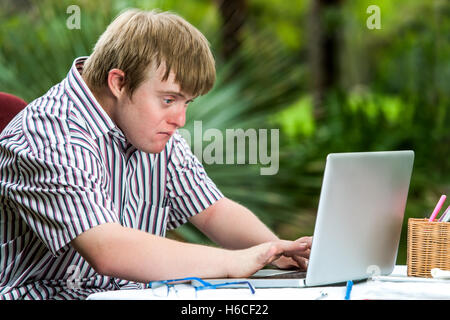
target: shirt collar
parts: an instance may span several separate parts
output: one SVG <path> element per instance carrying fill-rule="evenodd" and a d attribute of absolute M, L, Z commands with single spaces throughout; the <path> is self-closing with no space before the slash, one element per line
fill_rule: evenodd
<path fill-rule="evenodd" d="M 126 140 L 120 129 L 115 124 L 98 102 L 82 78 L 81 74 L 84 63 L 88 57 L 80 57 L 75 59 L 69 72 L 65 80 L 65 90 L 68 96 L 75 106 L 81 113 L 86 121 L 93 137 L 96 138 L 108 134 L 111 130 L 115 136 L 119 135 L 121 139 Z"/>

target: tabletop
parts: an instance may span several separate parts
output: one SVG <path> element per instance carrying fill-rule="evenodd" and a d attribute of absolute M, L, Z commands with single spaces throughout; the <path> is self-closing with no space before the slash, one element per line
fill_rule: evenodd
<path fill-rule="evenodd" d="M 391 275 L 384 277 L 376 277 L 363 281 L 354 284 L 350 296 L 350 300 L 381 299 L 387 300 L 422 299 L 450 299 L 450 280 L 443 280 L 409 277 L 407 277 L 407 268 L 403 265 L 397 265 Z M 188 296 L 187 299 L 208 300 L 314 300 L 318 299 L 325 300 L 344 300 L 346 292 L 346 285 L 334 285 L 330 286 L 303 288 L 257 288 L 255 294 L 251 294 L 250 290 L 242 288 L 234 288 L 206 290 L 198 291 L 196 295 Z M 139 290 L 119 290 L 95 293 L 89 296 L 87 300 L 171 300 L 186 299 L 186 295 L 181 296 L 172 291 L 166 296 L 162 297 L 154 295 L 152 289 L 143 289 Z"/>

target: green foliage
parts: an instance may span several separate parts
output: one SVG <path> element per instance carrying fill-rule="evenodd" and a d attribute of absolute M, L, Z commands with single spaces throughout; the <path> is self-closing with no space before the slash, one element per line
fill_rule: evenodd
<path fill-rule="evenodd" d="M 249 15 L 241 34 L 242 46 L 233 61 L 224 62 L 218 54 L 221 43 L 219 10 L 213 1 L 113 0 L 98 1 L 40 0 L 22 10 L 5 9 L 0 11 L 0 91 L 10 92 L 30 101 L 64 78 L 75 57 L 90 54 L 96 40 L 113 18 L 122 10 L 129 7 L 170 10 L 180 14 L 206 34 L 217 60 L 218 80 L 212 92 L 197 99 L 189 108 L 186 129 L 193 131 L 193 120 L 203 120 L 203 129 L 216 128 L 223 132 L 228 128 L 280 128 L 280 170 L 275 176 L 260 176 L 260 165 L 205 165 L 209 174 L 225 195 L 247 206 L 282 237 L 292 239 L 312 233 L 326 155 L 332 152 L 367 151 L 414 149 L 416 155 L 404 226 L 408 217 L 423 217 L 429 215 L 440 195 L 450 193 L 450 114 L 449 110 L 450 56 L 450 3 L 445 0 L 381 0 L 376 2 L 381 11 L 381 30 L 369 30 L 366 26 L 367 8 L 373 1 L 346 1 L 324 13 L 323 29 L 338 29 L 338 52 L 333 53 L 339 65 L 339 80 L 326 91 L 322 105 L 324 112 L 319 113 L 313 108 L 308 44 L 312 40 L 308 22 L 312 1 L 248 0 Z M 73 4 L 81 7 L 81 30 L 66 28 L 66 8 Z M 205 238 L 189 225 L 184 225 L 171 236 L 194 242 L 207 242 Z M 404 229 L 399 254 L 399 263 L 405 263 L 405 233 Z"/>
<path fill-rule="evenodd" d="M 290 140 L 295 141 L 299 137 L 308 137 L 312 135 L 316 129 L 315 126 L 314 109 L 312 101 L 312 97 L 306 96 L 302 97 L 292 105 L 284 109 L 278 113 L 274 117 L 274 123 L 280 125 L 281 129 Z"/>

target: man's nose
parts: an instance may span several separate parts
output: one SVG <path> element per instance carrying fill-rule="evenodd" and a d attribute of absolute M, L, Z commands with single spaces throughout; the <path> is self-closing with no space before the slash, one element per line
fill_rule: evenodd
<path fill-rule="evenodd" d="M 179 105 L 175 108 L 174 109 L 172 114 L 171 114 L 168 122 L 171 124 L 175 125 L 178 128 L 180 128 L 184 126 L 186 121 L 186 109 L 184 105 Z"/>

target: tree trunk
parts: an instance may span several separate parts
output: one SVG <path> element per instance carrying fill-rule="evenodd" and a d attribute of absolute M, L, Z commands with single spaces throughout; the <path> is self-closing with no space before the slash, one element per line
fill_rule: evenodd
<path fill-rule="evenodd" d="M 247 17 L 248 8 L 247 5 L 246 0 L 215 0 L 222 18 L 222 51 L 221 53 L 226 62 L 231 59 L 239 49 L 241 44 L 240 32 L 244 24 Z"/>
<path fill-rule="evenodd" d="M 324 113 L 324 98 L 328 90 L 337 85 L 339 72 L 338 68 L 339 46 L 338 36 L 339 26 L 339 15 L 338 10 L 342 0 L 311 0 L 311 4 L 308 23 L 309 47 L 309 62 L 315 114 L 316 118 L 321 117 Z"/>

